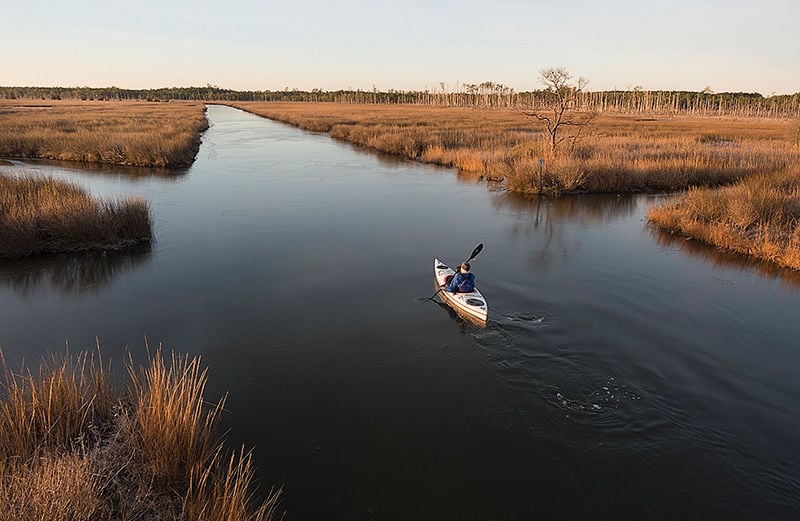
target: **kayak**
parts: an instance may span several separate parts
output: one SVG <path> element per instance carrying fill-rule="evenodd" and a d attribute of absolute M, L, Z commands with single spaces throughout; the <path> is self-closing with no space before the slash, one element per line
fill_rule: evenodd
<path fill-rule="evenodd" d="M 444 303 L 448 304 L 451 307 L 459 314 L 483 324 L 487 322 L 488 308 L 486 300 L 476 287 L 472 292 L 460 293 L 451 293 L 443 289 L 437 293 Z M 436 287 L 438 290 L 443 285 L 448 277 L 455 274 L 454 270 L 442 262 L 434 258 L 434 272 Z"/>

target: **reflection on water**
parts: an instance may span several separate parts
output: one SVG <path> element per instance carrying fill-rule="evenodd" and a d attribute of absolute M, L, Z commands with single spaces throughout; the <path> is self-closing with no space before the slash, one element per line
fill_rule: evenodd
<path fill-rule="evenodd" d="M 12 173 L 51 173 L 55 171 L 68 172 L 76 172 L 81 174 L 123 177 L 131 181 L 155 177 L 161 178 L 165 180 L 178 180 L 188 172 L 188 168 L 173 169 L 152 167 L 141 167 L 96 163 L 49 160 L 11 160 L 0 163 L 3 172 Z"/>
<path fill-rule="evenodd" d="M 449 315 L 452 320 L 458 327 L 461 332 L 465 334 L 473 334 L 487 327 L 487 325 L 467 315 L 462 316 L 458 313 L 450 306 L 438 300 L 430 300 L 433 302 L 445 312 Z"/>
<path fill-rule="evenodd" d="M 534 223 L 538 223 L 544 214 L 551 218 L 568 219 L 587 224 L 605 224 L 630 217 L 637 211 L 637 198 L 630 196 L 587 195 L 557 197 L 517 194 L 498 193 L 492 197 L 492 205 L 497 212 L 514 212 L 521 215 L 531 216 Z"/>
<path fill-rule="evenodd" d="M 151 244 L 140 244 L 122 251 L 94 252 L 37 256 L 20 260 L 5 260 L 0 263 L 0 284 L 8 287 L 18 294 L 25 296 L 55 292 L 65 295 L 78 295 L 94 292 L 109 285 L 115 277 L 148 261 L 152 251 Z M 129 182 L 155 177 L 163 178 L 168 181 L 177 179 L 189 170 L 170 170 L 162 168 L 147 168 L 47 160 L 18 161 L 11 160 L 0 163 L 0 174 L 9 174 L 21 176 L 52 175 L 62 176 L 68 180 L 73 180 L 70 174 L 77 173 L 83 176 L 95 176 L 99 179 L 117 177 Z"/>
<path fill-rule="evenodd" d="M 586 195 L 575 197 L 562 197 L 555 200 L 551 210 L 554 216 L 567 218 L 581 222 L 597 224 L 606 224 L 633 216 L 637 208 L 637 198 L 630 196 Z"/>
<path fill-rule="evenodd" d="M 756 272 L 762 277 L 779 281 L 785 287 L 795 289 L 800 287 L 800 272 L 786 268 L 739 253 L 722 250 L 713 246 L 664 231 L 648 224 L 647 228 L 651 237 L 661 246 L 665 248 L 678 249 L 692 257 L 700 259 L 717 267 L 735 268 L 751 272 Z"/>
<path fill-rule="evenodd" d="M 110 285 L 114 278 L 147 262 L 151 255 L 151 245 L 143 244 L 122 252 L 98 252 L 82 254 L 69 254 L 38 257 L 14 261 L 7 261 L 0 263 L 0 285 L 8 287 L 21 296 L 29 297 L 39 294 L 48 294 L 54 291 L 63 295 L 81 295 L 98 291 Z"/>

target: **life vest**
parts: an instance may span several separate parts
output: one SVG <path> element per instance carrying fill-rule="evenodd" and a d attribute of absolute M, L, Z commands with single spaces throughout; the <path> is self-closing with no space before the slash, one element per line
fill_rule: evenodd
<path fill-rule="evenodd" d="M 474 282 L 475 278 L 474 274 L 470 273 L 460 275 L 464 278 L 457 286 L 457 292 L 466 293 L 474 291 L 475 286 Z"/>
<path fill-rule="evenodd" d="M 474 274 L 470 273 L 466 274 L 461 273 L 462 280 L 458 284 L 455 289 L 455 292 L 460 293 L 468 293 L 474 291 L 475 286 L 474 282 L 475 278 Z M 454 275 L 446 275 L 444 282 L 444 286 L 448 288 L 452 281 L 453 277 L 460 274 L 456 274 Z"/>

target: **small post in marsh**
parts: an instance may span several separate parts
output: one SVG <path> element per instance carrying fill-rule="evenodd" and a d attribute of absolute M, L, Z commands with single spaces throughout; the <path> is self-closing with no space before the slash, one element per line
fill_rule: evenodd
<path fill-rule="evenodd" d="M 544 159 L 540 157 L 539 162 L 538 184 L 538 192 L 541 193 L 543 189 L 542 185 L 543 177 L 543 173 Z"/>

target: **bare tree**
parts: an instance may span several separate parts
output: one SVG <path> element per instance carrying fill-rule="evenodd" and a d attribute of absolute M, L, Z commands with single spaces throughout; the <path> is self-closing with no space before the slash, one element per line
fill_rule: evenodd
<path fill-rule="evenodd" d="M 544 68 L 540 72 L 540 81 L 545 85 L 543 106 L 541 110 L 533 110 L 523 111 L 526 116 L 535 118 L 540 121 L 545 123 L 548 134 L 553 155 L 557 155 L 560 144 L 566 141 L 570 144 L 570 153 L 574 149 L 575 143 L 584 136 L 586 128 L 596 116 L 596 112 L 579 112 L 579 96 L 589 82 L 585 78 L 581 77 L 574 81 L 572 76 L 565 68 Z M 564 127 L 570 127 L 572 131 L 565 131 Z"/>

